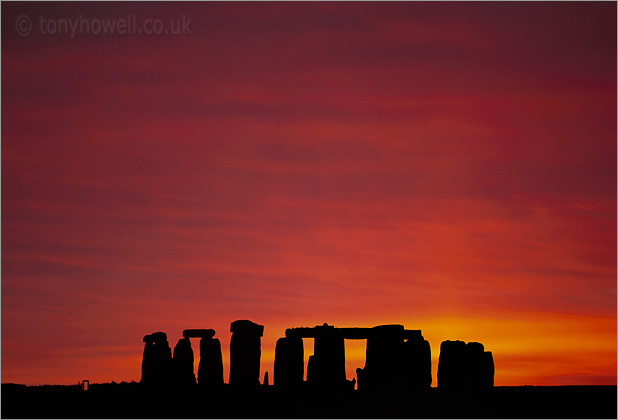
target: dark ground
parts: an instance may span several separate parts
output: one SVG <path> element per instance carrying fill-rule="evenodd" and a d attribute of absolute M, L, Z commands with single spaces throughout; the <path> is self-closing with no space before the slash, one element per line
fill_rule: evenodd
<path fill-rule="evenodd" d="M 155 393 L 146 391 L 136 383 L 92 384 L 89 390 L 83 392 L 79 386 L 43 386 L 27 387 L 23 385 L 1 384 L 1 418 L 617 418 L 617 386 L 567 386 L 545 387 L 538 386 L 498 387 L 483 392 L 469 393 L 447 392 L 433 388 L 424 391 L 371 394 L 355 391 L 335 395 L 323 392 L 302 392 L 286 394 L 271 387 L 262 387 L 252 393 L 241 393 L 228 389 L 215 394 L 196 389 L 183 392 L 177 390 Z"/>

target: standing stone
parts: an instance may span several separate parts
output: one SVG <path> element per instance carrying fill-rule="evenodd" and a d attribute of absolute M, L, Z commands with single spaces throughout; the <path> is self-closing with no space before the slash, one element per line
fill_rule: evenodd
<path fill-rule="evenodd" d="M 252 322 L 248 320 L 237 320 L 232 323 L 230 330 L 232 334 L 230 345 L 230 374 L 229 385 L 248 388 L 259 386 L 260 382 L 261 339 L 264 330 L 263 326 Z"/>
<path fill-rule="evenodd" d="M 493 387 L 495 369 L 491 352 L 485 352 L 483 344 L 476 342 L 465 343 L 461 341 L 450 341 L 446 340 L 441 345 L 441 350 L 439 358 L 438 373 L 438 387 L 442 389 L 451 390 L 476 390 L 485 389 Z"/>
<path fill-rule="evenodd" d="M 344 387 L 346 383 L 345 360 L 345 348 L 343 336 L 332 326 L 325 325 L 315 328 L 314 355 L 309 357 L 307 379 L 308 383 L 321 388 L 335 389 Z"/>
<path fill-rule="evenodd" d="M 410 337 L 404 344 L 404 349 L 405 383 L 408 388 L 419 389 L 430 387 L 432 382 L 431 361 L 431 349 L 428 341 L 423 339 L 422 335 L 419 337 Z"/>
<path fill-rule="evenodd" d="M 154 376 L 155 372 L 154 363 L 154 345 L 149 334 L 143 338 L 144 346 L 143 356 L 141 369 L 142 373 L 140 383 L 145 384 L 152 383 Z"/>
<path fill-rule="evenodd" d="M 480 389 L 483 385 L 485 374 L 483 364 L 484 366 L 484 347 L 481 343 L 475 342 L 468 342 L 466 345 L 466 350 L 465 381 L 467 389 Z"/>
<path fill-rule="evenodd" d="M 194 372 L 194 355 L 189 338 L 181 338 L 178 342 L 174 349 L 173 357 L 174 373 L 174 381 L 177 386 L 184 387 L 196 386 L 196 380 Z"/>
<path fill-rule="evenodd" d="M 363 370 L 362 389 L 367 390 L 390 388 L 397 388 L 403 386 L 405 376 L 401 373 L 405 371 L 405 366 L 403 360 L 404 343 L 403 339 L 404 327 L 401 325 L 383 325 L 373 327 L 367 339 L 366 358 L 365 368 Z"/>
<path fill-rule="evenodd" d="M 465 385 L 466 369 L 466 343 L 458 340 L 454 341 L 447 340 L 441 343 L 438 368 L 438 388 L 446 390 L 459 390 L 464 389 Z"/>
<path fill-rule="evenodd" d="M 202 387 L 209 389 L 219 389 L 223 387 L 223 367 L 221 347 L 219 339 L 205 337 L 200 340 L 200 360 L 198 370 L 198 384 Z"/>
<path fill-rule="evenodd" d="M 288 336 L 278 339 L 275 350 L 274 373 L 274 385 L 277 387 L 289 388 L 298 386 L 303 383 L 304 369 L 304 354 L 303 341 L 301 337 Z"/>
<path fill-rule="evenodd" d="M 140 383 L 146 385 L 159 387 L 169 385 L 171 380 L 172 372 L 172 356 L 165 332 L 157 332 L 146 336 L 142 339 L 145 344 L 142 365 L 142 376 Z"/>
<path fill-rule="evenodd" d="M 216 332 L 212 329 L 185 329 L 183 332 L 183 337 L 188 340 L 190 338 L 200 338 L 200 359 L 198 369 L 198 376 L 197 381 L 199 386 L 211 390 L 223 387 L 223 367 L 220 340 L 213 338 Z"/>

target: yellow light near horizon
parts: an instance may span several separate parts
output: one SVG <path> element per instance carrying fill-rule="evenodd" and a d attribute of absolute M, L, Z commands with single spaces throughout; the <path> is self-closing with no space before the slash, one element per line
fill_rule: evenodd
<path fill-rule="evenodd" d="M 598 373 L 608 366 L 616 366 L 616 318 L 568 314 L 532 313 L 524 318 L 510 318 L 446 317 L 439 319 L 417 320 L 406 325 L 421 325 L 424 338 L 430 342 L 432 353 L 432 364 L 433 386 L 437 384 L 437 373 L 440 344 L 446 340 L 478 341 L 485 345 L 485 350 L 493 353 L 496 368 L 495 385 L 544 384 L 558 372 L 568 375 L 582 374 L 589 371 Z M 575 342 L 571 337 L 579 337 Z"/>

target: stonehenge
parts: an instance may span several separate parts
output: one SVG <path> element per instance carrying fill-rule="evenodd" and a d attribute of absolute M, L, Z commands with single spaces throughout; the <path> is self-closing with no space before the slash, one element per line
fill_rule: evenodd
<path fill-rule="evenodd" d="M 275 350 L 273 384 L 276 389 L 287 391 L 297 390 L 304 384 L 315 390 L 340 391 L 356 387 L 363 392 L 399 389 L 416 390 L 429 389 L 432 383 L 431 347 L 419 330 L 409 330 L 398 324 L 382 325 L 369 328 L 339 328 L 326 324 L 313 327 L 288 328 L 285 332 L 285 336 L 277 340 Z M 146 386 L 156 388 L 173 386 L 180 389 L 195 387 L 211 391 L 224 388 L 223 360 L 221 344 L 213 329 L 185 329 L 172 352 L 165 332 L 157 332 L 144 336 L 141 383 Z M 448 391 L 482 390 L 494 387 L 495 368 L 492 354 L 480 342 L 446 341 L 441 342 L 437 374 L 437 388 Z M 265 327 L 248 320 L 238 320 L 231 323 L 229 386 L 235 389 L 256 389 L 260 384 L 261 339 Z M 347 380 L 345 365 L 345 340 L 366 340 L 365 366 L 356 370 L 357 378 Z M 314 354 L 308 356 L 306 382 L 304 378 L 304 338 L 314 338 Z M 199 338 L 200 357 L 197 376 L 194 372 L 194 354 L 191 345 L 191 338 Z M 267 371 L 264 376 L 264 386 L 270 386 Z"/>

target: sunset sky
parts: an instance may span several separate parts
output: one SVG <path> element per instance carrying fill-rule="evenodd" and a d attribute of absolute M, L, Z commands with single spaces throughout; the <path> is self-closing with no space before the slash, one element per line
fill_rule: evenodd
<path fill-rule="evenodd" d="M 421 331 L 431 345 L 434 387 L 440 343 L 446 339 L 482 342 L 495 357 L 495 385 L 616 384 L 617 214 L 616 3 L 249 3 L 2 3 L 1 250 L 1 383 L 54 384 L 140 380 L 143 335 L 164 330 L 173 348 L 185 328 L 213 328 L 222 344 L 225 382 L 229 376 L 230 322 L 245 318 L 264 325 L 261 372 L 272 375 L 275 342 L 290 327 L 330 324 L 341 327 L 395 323 Z M 51 33 L 41 22 L 119 20 L 134 15 L 138 26 L 146 20 L 190 20 L 190 33 L 156 34 Z M 364 342 L 345 341 L 348 380 L 364 362 Z M 25 16 L 33 23 L 30 34 L 21 37 L 18 21 Z M 312 340 L 305 340 L 305 360 L 312 352 Z M 193 341 L 197 364 L 200 347 Z"/>

